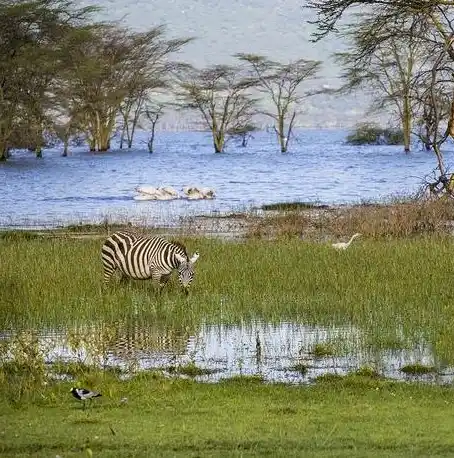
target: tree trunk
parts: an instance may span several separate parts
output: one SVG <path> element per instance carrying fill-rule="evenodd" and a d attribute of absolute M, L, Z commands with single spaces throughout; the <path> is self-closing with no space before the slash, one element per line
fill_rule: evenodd
<path fill-rule="evenodd" d="M 124 138 L 125 130 L 125 124 L 123 124 L 121 132 L 119 147 L 119 149 L 123 149 Z"/>
<path fill-rule="evenodd" d="M 93 136 L 92 136 L 88 138 L 89 149 L 91 153 L 96 151 L 96 138 Z"/>
<path fill-rule="evenodd" d="M 153 147 L 155 135 L 155 129 L 157 121 L 157 120 L 155 121 L 151 121 L 152 123 L 151 135 L 148 141 L 148 150 L 151 155 L 153 152 Z"/>
<path fill-rule="evenodd" d="M 65 138 L 64 142 L 64 146 L 62 154 L 62 157 L 67 157 L 68 155 L 68 142 Z"/>
<path fill-rule="evenodd" d="M 213 136 L 215 153 L 222 153 L 223 151 L 225 141 L 223 132 L 213 132 Z"/>
<path fill-rule="evenodd" d="M 40 158 L 44 157 L 42 155 L 42 149 L 41 145 L 37 145 L 39 146 L 36 146 L 35 150 L 36 158 Z"/>
<path fill-rule="evenodd" d="M 98 151 L 103 152 L 108 151 L 110 148 L 110 139 L 111 131 L 109 127 L 110 126 L 100 125 Z"/>
<path fill-rule="evenodd" d="M 449 134 L 453 139 L 454 137 L 454 96 L 451 102 L 450 117 L 448 123 L 448 130 Z"/>
<path fill-rule="evenodd" d="M 410 102 L 408 96 L 404 97 L 403 105 L 402 124 L 404 144 L 404 149 L 405 153 L 409 153 L 411 144 L 411 131 L 412 117 L 410 107 Z"/>
<path fill-rule="evenodd" d="M 241 145 L 242 147 L 246 147 L 247 145 L 247 135 L 248 134 L 244 133 L 242 135 L 242 141 Z"/>
<path fill-rule="evenodd" d="M 284 115 L 280 114 L 278 120 L 278 126 L 277 133 L 279 141 L 281 153 L 286 153 L 287 151 L 287 144 L 286 139 L 284 133 Z"/>
<path fill-rule="evenodd" d="M 446 175 L 446 167 L 445 167 L 443 155 L 438 145 L 439 144 L 434 143 L 433 148 L 436 155 L 438 166 L 439 172 L 440 170 L 440 175 Z"/>

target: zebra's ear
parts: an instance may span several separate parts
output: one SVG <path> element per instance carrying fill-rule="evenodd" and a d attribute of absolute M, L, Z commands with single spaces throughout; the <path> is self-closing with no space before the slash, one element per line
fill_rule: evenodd
<path fill-rule="evenodd" d="M 197 253 L 196 251 L 190 259 L 189 262 L 194 264 L 197 260 L 199 257 L 199 253 L 197 250 Z"/>

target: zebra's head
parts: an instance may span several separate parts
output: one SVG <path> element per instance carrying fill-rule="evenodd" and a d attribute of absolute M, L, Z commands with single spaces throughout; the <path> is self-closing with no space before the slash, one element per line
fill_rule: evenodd
<path fill-rule="evenodd" d="M 194 277 L 194 265 L 199 257 L 199 253 L 195 252 L 192 257 L 181 262 L 178 268 L 178 275 L 179 281 L 187 296 L 189 292 L 189 287 Z"/>

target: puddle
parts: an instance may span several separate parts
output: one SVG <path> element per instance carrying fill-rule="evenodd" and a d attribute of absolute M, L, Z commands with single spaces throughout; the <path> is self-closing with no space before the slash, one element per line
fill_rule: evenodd
<path fill-rule="evenodd" d="M 86 327 L 62 331 L 41 332 L 37 335 L 46 363 L 50 364 L 58 359 L 67 362 L 75 361 L 125 369 L 127 373 L 150 369 L 161 369 L 192 364 L 210 373 L 194 377 L 198 381 L 213 382 L 238 375 L 261 375 L 266 382 L 281 382 L 293 384 L 309 384 L 317 377 L 328 373 L 342 375 L 355 371 L 364 366 L 372 367 L 382 376 L 399 380 L 422 381 L 442 384 L 451 383 L 454 378 L 454 368 L 440 367 L 430 345 L 422 342 L 410 348 L 378 350 L 370 347 L 364 348 L 366 337 L 361 330 L 351 327 L 317 327 L 288 322 L 274 324 L 254 322 L 237 325 L 204 324 L 195 332 L 173 328 L 160 329 L 156 327 L 119 325 L 109 329 L 107 334 L 94 327 Z M 415 363 L 438 367 L 438 373 L 413 376 L 404 374 L 401 370 L 404 366 Z M 334 349 L 331 354 L 319 356 L 313 352 L 316 346 Z M 291 369 L 297 364 L 303 364 L 308 370 L 303 373 Z M 9 337 L 5 334 L 0 334 L 4 340 Z"/>

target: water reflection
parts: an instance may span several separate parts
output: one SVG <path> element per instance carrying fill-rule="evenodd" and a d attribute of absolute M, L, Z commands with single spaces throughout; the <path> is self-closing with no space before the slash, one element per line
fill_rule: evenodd
<path fill-rule="evenodd" d="M 319 327 L 289 322 L 282 322 L 274 324 L 257 321 L 234 325 L 220 324 L 204 324 L 195 328 L 152 325 L 140 323 L 119 323 L 97 326 L 83 326 L 65 330 L 41 331 L 38 335 L 39 344 L 47 364 L 58 361 L 94 364 L 103 367 L 116 367 L 133 372 L 150 369 L 161 369 L 165 371 L 170 367 L 192 365 L 209 370 L 208 374 L 196 376 L 196 380 L 213 382 L 238 375 L 261 375 L 267 382 L 310 383 L 317 377 L 328 373 L 344 375 L 365 366 L 374 368 L 382 376 L 397 379 L 421 380 L 439 383 L 452 383 L 454 373 L 452 368 L 445 368 L 441 370 L 431 346 L 422 341 L 411 348 L 399 349 L 378 349 L 366 344 L 367 338 L 364 332 L 351 326 L 339 327 Z M 438 373 L 416 377 L 403 374 L 401 368 L 407 365 L 416 363 L 439 368 Z M 321 355 L 313 350 L 324 346 L 334 351 Z M 295 369 L 296 363 L 304 366 L 308 369 L 303 374 Z M 5 340 L 12 335 L 1 334 Z"/>

